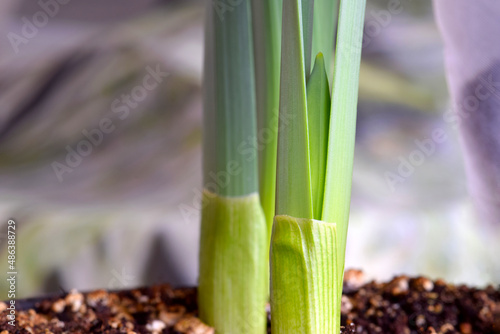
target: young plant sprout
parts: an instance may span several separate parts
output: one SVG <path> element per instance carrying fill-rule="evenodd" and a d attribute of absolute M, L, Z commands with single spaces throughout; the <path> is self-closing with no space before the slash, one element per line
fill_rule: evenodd
<path fill-rule="evenodd" d="M 327 72 L 322 53 L 317 53 L 312 72 L 309 63 L 313 41 L 322 31 L 313 32 L 311 26 L 325 27 L 327 22 L 317 22 L 315 26 L 310 20 L 329 20 L 325 15 L 315 16 L 319 4 L 304 0 L 291 0 L 283 2 L 282 58 L 281 65 L 280 114 L 288 114 L 292 116 L 288 125 L 279 127 L 278 145 L 276 214 L 274 222 L 271 246 L 271 317 L 273 334 L 310 333 L 340 333 L 340 303 L 342 291 L 345 251 L 350 204 L 358 87 L 365 0 L 340 0 L 338 29 L 331 99 Z M 319 49 L 329 57 L 332 49 Z"/>
<path fill-rule="evenodd" d="M 265 306 L 269 291 L 269 248 L 271 244 L 271 297 L 273 333 L 338 333 L 340 329 L 340 303 L 351 186 L 358 82 L 365 0 L 341 0 L 333 78 L 330 70 L 332 57 L 337 7 L 336 0 L 288 0 L 284 1 L 244 0 L 225 12 L 209 3 L 207 10 L 205 49 L 204 104 L 204 183 L 200 253 L 199 299 L 200 318 L 223 334 L 264 334 L 266 330 Z"/>

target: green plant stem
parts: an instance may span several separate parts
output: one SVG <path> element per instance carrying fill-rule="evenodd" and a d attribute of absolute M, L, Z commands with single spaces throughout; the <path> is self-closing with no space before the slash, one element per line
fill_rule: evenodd
<path fill-rule="evenodd" d="M 266 334 L 266 321 L 265 306 L 268 294 L 268 256 L 267 229 L 265 220 L 257 193 L 240 197 L 225 197 L 205 191 L 203 201 L 200 253 L 199 290 L 198 294 L 200 318 L 208 324 L 216 328 L 216 333 L 229 334 L 237 333 L 242 334 Z"/>
<path fill-rule="evenodd" d="M 300 219 L 288 216 L 276 216 L 274 224 L 271 251 L 271 284 L 272 334 L 315 334 L 340 333 L 340 305 L 336 303 L 342 292 L 337 281 L 338 276 L 336 262 L 337 258 L 332 250 L 336 248 L 336 229 L 335 224 L 309 219 Z"/>
<path fill-rule="evenodd" d="M 200 318 L 216 329 L 217 334 L 264 334 L 266 329 L 265 305 L 269 289 L 268 253 L 269 245 L 269 234 L 258 193 L 258 165 L 256 132 L 257 124 L 251 18 L 251 0 L 243 0 L 236 6 L 223 12 L 211 2 L 207 2 L 204 90 L 204 190 L 201 225 L 200 248 L 199 288 L 198 293 Z"/>
<path fill-rule="evenodd" d="M 278 140 L 278 157 L 277 204 L 271 244 L 271 292 L 272 330 L 274 334 L 291 334 L 300 333 L 313 334 L 340 333 L 340 308 L 345 257 L 345 247 L 350 206 L 359 74 L 365 4 L 365 0 L 340 0 L 339 22 L 332 89 L 332 97 L 330 102 L 327 74 L 322 59 L 318 56 L 307 86 L 307 103 L 305 107 L 304 78 L 308 77 L 304 69 L 304 59 L 310 51 L 303 52 L 307 41 L 307 22 L 303 22 L 304 3 L 299 0 L 290 0 L 283 3 L 283 24 L 280 105 L 280 116 L 287 112 L 293 116 L 286 128 L 280 126 Z M 316 42 L 317 48 L 330 48 L 328 40 Z M 334 8 L 333 4 L 321 3 L 317 8 Z M 318 26 L 330 24 L 323 20 Z M 329 124 L 325 122 L 329 114 Z"/>
<path fill-rule="evenodd" d="M 215 7 L 209 2 L 207 11 L 205 48 L 204 103 L 204 184 L 210 191 L 227 196 L 242 196 L 258 191 L 258 165 L 256 133 L 256 107 L 252 33 L 251 28 L 251 19 L 250 0 L 243 1 L 231 11 L 225 11 L 221 19 Z"/>
<path fill-rule="evenodd" d="M 278 129 L 279 95 L 281 44 L 281 22 L 282 0 L 252 0 L 252 12 L 255 68 L 256 93 L 257 105 L 257 133 L 259 152 L 259 191 L 261 203 L 265 214 L 269 233 L 268 240 L 270 241 L 273 219 L 275 212 L 276 182 L 276 164 Z"/>
<path fill-rule="evenodd" d="M 342 278 L 345 260 L 345 253 L 350 206 L 356 125 L 358 89 L 364 18 L 366 0 L 340 0 L 340 6 L 338 31 L 335 58 L 329 141 L 322 220 L 336 223 L 338 232 L 337 247 L 338 264 L 341 268 L 340 273 L 339 288 L 342 289 Z"/>

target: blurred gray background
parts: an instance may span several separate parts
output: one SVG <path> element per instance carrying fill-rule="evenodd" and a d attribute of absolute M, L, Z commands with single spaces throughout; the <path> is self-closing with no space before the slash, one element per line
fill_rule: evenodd
<path fill-rule="evenodd" d="M 201 1 L 65 0 L 40 2 L 53 6 L 43 6 L 38 2 L 5 0 L 0 3 L 0 269 L 7 273 L 6 224 L 9 217 L 17 221 L 17 242 L 18 298 L 70 289 L 121 288 L 164 282 L 180 285 L 196 285 L 199 229 L 199 205 L 201 186 L 201 83 L 203 48 L 203 5 Z M 350 225 L 346 267 L 363 269 L 369 278 L 387 279 L 398 273 L 421 274 L 454 282 L 482 285 L 500 281 L 500 268 L 495 257 L 500 253 L 500 230 L 477 219 L 468 194 L 461 152 L 454 126 L 443 117 L 450 109 L 442 56 L 442 43 L 433 18 L 431 2 L 402 1 L 402 12 L 392 13 L 387 0 L 369 1 L 361 72 L 358 126 Z M 6 280 L 0 282 L 0 299 L 6 299 Z M 83 144 L 92 133 L 94 142 L 89 147 Z M 432 138 L 436 130 L 441 134 L 439 142 Z"/>

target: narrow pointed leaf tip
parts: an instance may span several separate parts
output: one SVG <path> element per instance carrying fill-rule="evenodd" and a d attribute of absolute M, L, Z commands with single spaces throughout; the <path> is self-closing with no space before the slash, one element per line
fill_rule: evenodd
<path fill-rule="evenodd" d="M 315 64 L 307 85 L 308 130 L 309 138 L 309 144 L 310 166 L 313 208 L 313 219 L 322 220 L 322 214 L 325 178 L 328 147 L 328 138 L 330 114 L 330 105 L 331 101 L 330 96 L 328 78 L 326 71 L 323 55 L 320 51 L 316 57 Z"/>

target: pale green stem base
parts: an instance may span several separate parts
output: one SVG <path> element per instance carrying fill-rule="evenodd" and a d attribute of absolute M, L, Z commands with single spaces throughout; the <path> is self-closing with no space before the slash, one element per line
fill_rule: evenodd
<path fill-rule="evenodd" d="M 328 223 L 311 219 L 300 219 L 282 215 L 275 217 L 271 245 L 271 322 L 273 334 L 331 334 L 340 332 L 340 298 L 342 292 L 339 288 L 339 271 L 337 265 L 336 224 Z"/>
<path fill-rule="evenodd" d="M 240 197 L 225 197 L 204 191 L 201 232 L 200 253 L 199 289 L 198 294 L 200 318 L 205 322 L 215 328 L 217 334 L 265 334 L 267 321 L 265 310 L 269 288 L 267 230 L 265 219 L 260 203 L 258 193 Z"/>

